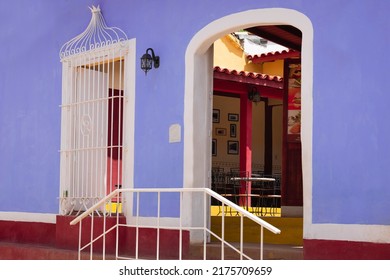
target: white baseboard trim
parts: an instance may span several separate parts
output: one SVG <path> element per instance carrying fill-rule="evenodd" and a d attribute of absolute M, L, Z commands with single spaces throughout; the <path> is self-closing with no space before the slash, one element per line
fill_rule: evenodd
<path fill-rule="evenodd" d="M 304 230 L 304 239 L 331 240 L 351 241 L 360 242 L 386 243 L 390 243 L 390 226 L 382 225 L 364 225 L 356 224 L 352 225 L 342 224 L 312 224 L 307 226 L 306 230 Z"/>
<path fill-rule="evenodd" d="M 7 221 L 28 222 L 50 223 L 56 224 L 56 214 L 40 213 L 19 212 L 0 212 L 0 220 Z"/>

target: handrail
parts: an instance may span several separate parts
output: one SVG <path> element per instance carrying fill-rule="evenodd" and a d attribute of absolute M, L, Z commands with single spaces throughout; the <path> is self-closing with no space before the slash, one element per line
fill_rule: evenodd
<path fill-rule="evenodd" d="M 99 209 L 99 207 L 103 206 L 106 201 L 109 200 L 117 195 L 118 192 L 122 190 L 121 189 L 117 189 L 113 191 L 105 197 L 103 198 L 91 207 L 86 211 L 84 212 L 79 216 L 78 216 L 70 222 L 70 225 L 75 225 L 91 214 L 93 212 L 98 209 Z"/>
<path fill-rule="evenodd" d="M 279 229 L 260 218 L 246 210 L 234 203 L 212 190 L 207 188 L 204 188 L 205 192 L 212 196 L 221 202 L 235 210 L 248 218 L 253 221 L 262 226 L 270 231 L 275 234 L 279 234 L 281 233 L 280 229 Z"/>
<path fill-rule="evenodd" d="M 79 216 L 74 219 L 70 222 L 70 225 L 75 225 L 91 214 L 96 210 L 103 206 L 106 201 L 116 196 L 120 193 L 129 192 L 141 192 L 145 193 L 149 192 L 151 193 L 160 192 L 205 192 L 219 201 L 235 210 L 243 216 L 245 216 L 254 222 L 265 228 L 275 234 L 279 234 L 282 232 L 280 230 L 267 222 L 244 209 L 225 198 L 220 195 L 214 191 L 208 188 L 164 188 L 160 189 L 154 188 L 149 188 L 147 189 L 116 189 Z"/>
<path fill-rule="evenodd" d="M 94 247 L 95 242 L 101 240 L 102 244 L 103 260 L 105 259 L 106 251 L 115 249 L 115 259 L 134 259 L 127 254 L 133 254 L 127 251 L 119 253 L 119 242 L 120 228 L 135 228 L 135 259 L 140 259 L 139 242 L 140 228 L 152 228 L 146 224 L 139 224 L 139 196 L 143 193 L 158 193 L 158 202 L 157 225 L 153 226 L 157 231 L 156 247 L 155 250 L 157 261 L 160 257 L 160 230 L 165 229 L 179 230 L 179 243 L 178 254 L 180 261 L 183 256 L 183 229 L 190 232 L 199 230 L 203 230 L 203 259 L 207 260 L 207 235 L 209 234 L 221 242 L 221 259 L 223 260 L 225 256 L 225 245 L 240 255 L 240 259 L 252 259 L 249 255 L 244 252 L 244 219 L 245 217 L 257 224 L 260 228 L 260 260 L 263 260 L 263 256 L 264 228 L 275 234 L 281 234 L 280 230 L 272 225 L 225 198 L 209 188 L 152 188 L 148 189 L 116 189 L 70 222 L 70 225 L 74 225 L 79 224 L 79 241 L 78 258 L 81 259 L 82 253 L 85 249 L 89 248 L 89 254 L 91 261 L 95 252 L 100 252 L 99 248 Z M 225 239 L 225 229 L 224 222 L 225 214 L 222 218 L 222 230 L 220 235 L 212 231 L 207 225 L 207 211 L 204 211 L 203 226 L 184 226 L 182 223 L 183 216 L 181 211 L 178 226 L 160 225 L 161 193 L 180 193 L 180 208 L 182 212 L 183 195 L 186 193 L 196 193 L 203 195 L 203 204 L 207 207 L 207 199 L 213 198 L 219 201 L 222 206 L 222 214 L 226 206 L 240 215 L 240 240 L 239 249 Z M 121 210 L 108 210 L 107 207 L 112 203 L 114 198 L 119 199 L 122 193 L 135 193 L 137 196 L 136 224 L 121 224 L 119 217 Z M 82 222 L 85 217 L 91 217 L 90 230 L 86 231 L 90 238 L 89 242 L 84 243 Z M 103 210 L 103 228 L 95 231 L 94 222 L 94 213 L 96 212 L 100 217 Z M 114 212 L 116 213 L 116 223 L 107 227 L 106 218 Z M 106 236 L 115 230 L 115 245 L 111 243 L 113 239 L 109 238 L 109 244 L 108 246 Z M 186 246 L 186 251 L 188 254 L 188 249 Z M 124 236 L 128 236 L 125 232 Z M 123 248 L 130 244 L 126 244 Z M 121 204 L 125 203 L 122 200 Z"/>

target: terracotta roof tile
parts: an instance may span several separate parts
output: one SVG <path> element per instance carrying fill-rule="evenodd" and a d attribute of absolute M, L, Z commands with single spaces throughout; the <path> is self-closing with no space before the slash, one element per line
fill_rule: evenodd
<path fill-rule="evenodd" d="M 222 68 L 218 66 L 215 66 L 214 68 L 214 72 L 219 73 L 221 73 L 229 75 L 245 77 L 256 79 L 266 80 L 270 81 L 281 82 L 283 81 L 283 78 L 279 76 L 268 75 L 266 74 L 258 73 L 243 71 L 234 70 L 230 70 L 226 68 Z"/>
<path fill-rule="evenodd" d="M 293 50 L 289 49 L 290 50 L 277 51 L 266 53 L 259 54 L 253 55 L 248 55 L 247 58 L 253 62 L 261 62 L 274 60 L 281 59 L 289 58 L 294 57 L 300 57 L 300 52 L 298 51 Z"/>

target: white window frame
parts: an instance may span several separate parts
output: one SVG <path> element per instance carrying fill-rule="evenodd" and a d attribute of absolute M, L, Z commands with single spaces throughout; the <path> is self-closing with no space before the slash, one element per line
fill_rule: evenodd
<path fill-rule="evenodd" d="M 67 103 L 69 91 L 68 89 L 72 76 L 75 72 L 76 67 L 72 67 L 72 62 L 80 61 L 80 57 L 88 54 L 88 58 L 92 58 L 88 63 L 92 63 L 94 58 L 98 62 L 104 61 L 104 58 L 99 57 L 99 53 L 110 52 L 110 56 L 115 58 L 123 58 L 124 63 L 123 80 L 123 116 L 122 169 L 122 188 L 133 188 L 134 168 L 134 123 L 135 101 L 135 70 L 136 62 L 135 58 L 136 52 L 136 43 L 135 39 L 130 39 L 99 48 L 90 50 L 86 52 L 69 56 L 62 59 L 63 66 L 62 87 L 62 105 Z M 60 179 L 60 194 L 59 213 L 64 214 L 68 212 L 71 203 L 71 199 L 68 195 L 67 191 L 69 178 L 66 169 L 66 161 L 63 154 L 68 146 L 70 137 L 68 130 L 69 120 L 66 113 L 66 109 L 62 108 L 61 133 L 61 148 Z M 132 207 L 124 207 L 129 210 Z"/>

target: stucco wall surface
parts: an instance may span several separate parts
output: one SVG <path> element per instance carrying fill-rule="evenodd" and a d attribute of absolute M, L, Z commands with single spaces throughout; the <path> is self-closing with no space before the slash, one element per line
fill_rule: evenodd
<path fill-rule="evenodd" d="M 54 213 L 58 212 L 59 180 L 60 114 L 61 94 L 61 65 L 58 54 L 62 44 L 82 32 L 90 20 L 89 6 L 99 4 L 108 25 L 120 27 L 131 38 L 136 38 L 137 68 L 139 68 L 139 58 L 151 46 L 161 58 L 161 67 L 146 74 L 137 69 L 136 87 L 134 182 L 135 187 L 181 187 L 183 183 L 183 143 L 169 143 L 168 131 L 171 124 L 177 123 L 183 126 L 185 51 L 191 39 L 198 31 L 211 22 L 227 15 L 247 10 L 278 7 L 296 10 L 309 18 L 314 28 L 313 53 L 313 158 L 312 215 L 313 223 L 372 224 L 389 225 L 390 173 L 386 171 L 390 163 L 390 131 L 386 73 L 388 72 L 389 18 L 387 14 L 390 4 L 387 0 L 371 1 L 312 1 L 308 0 L 294 1 L 279 0 L 275 1 L 178 0 L 158 1 L 146 0 L 128 1 L 124 0 L 98 1 L 75 0 L 61 1 L 35 0 L 0 1 L 0 211 Z"/>

